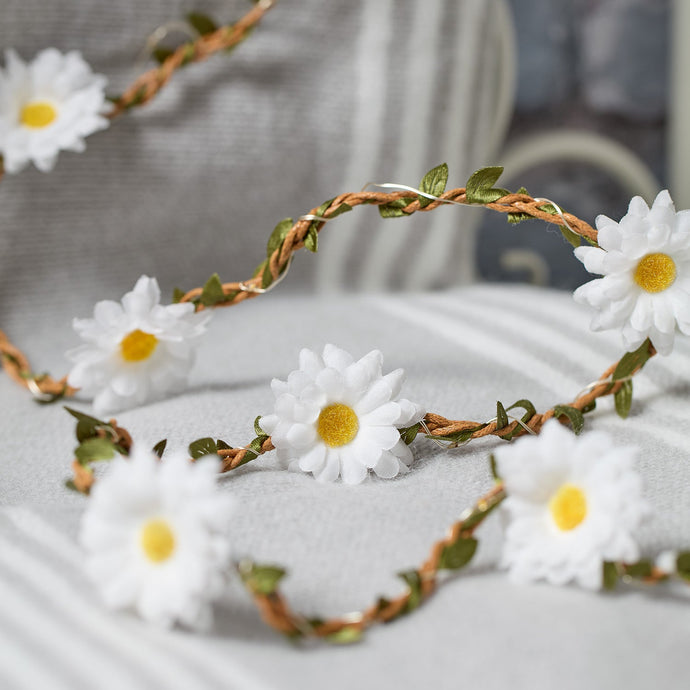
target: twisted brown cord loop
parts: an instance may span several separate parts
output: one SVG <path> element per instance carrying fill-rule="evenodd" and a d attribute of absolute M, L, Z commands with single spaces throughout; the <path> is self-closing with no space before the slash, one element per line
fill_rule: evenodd
<path fill-rule="evenodd" d="M 275 4 L 275 0 L 264 0 L 259 2 L 243 17 L 235 24 L 221 27 L 211 33 L 202 36 L 195 41 L 186 43 L 174 51 L 161 65 L 150 70 L 140 76 L 133 83 L 114 104 L 113 108 L 107 115 L 111 120 L 134 105 L 142 105 L 150 101 L 168 82 L 174 73 L 181 67 L 192 62 L 204 61 L 217 52 L 231 48 L 241 42 L 260 21 L 268 10 Z"/>
<path fill-rule="evenodd" d="M 252 595 L 264 621 L 273 628 L 285 634 L 321 638 L 330 636 L 346 629 L 361 632 L 375 624 L 388 622 L 410 610 L 414 593 L 409 587 L 406 592 L 392 600 L 380 599 L 364 611 L 316 623 L 311 622 L 293 611 L 282 594 L 277 590 L 269 594 L 252 591 Z M 506 496 L 503 486 L 499 484 L 481 498 L 477 502 L 459 521 L 452 525 L 445 537 L 434 544 L 427 559 L 417 570 L 420 580 L 420 602 L 415 602 L 414 607 L 429 597 L 437 587 L 442 557 L 445 548 L 453 544 L 460 538 L 470 538 L 492 509 L 501 503 Z"/>
<path fill-rule="evenodd" d="M 330 217 L 336 215 L 343 203 L 353 208 L 362 204 L 385 205 L 403 198 L 410 198 L 410 192 L 405 191 L 387 192 L 364 191 L 355 193 L 344 193 L 332 200 L 328 208 L 323 213 L 319 207 L 313 208 L 305 216 L 321 215 L 325 221 L 312 221 L 303 217 L 297 220 L 287 234 L 281 246 L 272 253 L 268 260 L 268 265 L 273 281 L 277 280 L 294 253 L 304 247 L 304 240 L 313 223 L 319 233 Z M 481 204 L 485 207 L 503 213 L 523 213 L 552 224 L 561 224 L 561 216 L 544 210 L 548 203 L 525 194 L 509 194 L 494 202 Z M 245 281 L 225 283 L 221 286 L 228 299 L 214 306 L 223 307 L 230 306 L 262 294 L 259 290 L 255 291 L 246 288 L 261 288 L 262 276 L 258 275 Z M 446 192 L 426 206 L 422 208 L 417 198 L 402 210 L 407 214 L 430 211 L 444 205 L 443 199 L 469 205 L 464 188 L 459 188 Z M 594 242 L 597 240 L 597 231 L 584 221 L 569 213 L 563 214 L 573 232 Z M 199 287 L 188 291 L 179 301 L 186 302 L 195 300 L 201 296 L 203 288 Z M 197 310 L 203 310 L 205 305 L 197 304 Z"/>
<path fill-rule="evenodd" d="M 0 358 L 3 367 L 12 380 L 28 389 L 36 395 L 59 396 L 71 396 L 78 390 L 68 385 L 66 376 L 57 380 L 46 374 L 38 375 L 34 374 L 24 353 L 10 342 L 4 332 L 0 330 Z"/>

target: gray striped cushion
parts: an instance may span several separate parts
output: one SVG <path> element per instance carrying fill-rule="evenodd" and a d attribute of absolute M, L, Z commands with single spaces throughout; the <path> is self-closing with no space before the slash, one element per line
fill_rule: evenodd
<path fill-rule="evenodd" d="M 627 591 L 621 595 L 597 595 L 573 588 L 517 587 L 494 568 L 501 544 L 497 519 L 480 528 L 481 548 L 471 569 L 447 584 L 413 616 L 371 631 L 363 644 L 347 649 L 297 649 L 263 626 L 244 592 L 236 585 L 218 609 L 216 630 L 209 636 L 159 632 L 126 615 L 106 612 L 82 574 L 75 535 L 85 499 L 63 489 L 74 444 L 72 419 L 58 407 L 40 407 L 4 377 L 0 378 L 2 446 L 0 540 L 0 688 L 275 688 L 428 687 L 535 688 L 682 687 L 689 627 L 687 602 L 672 592 Z M 138 439 L 152 444 L 165 436 L 177 448 L 202 435 L 219 436 L 234 445 L 250 441 L 254 416 L 269 411 L 273 399 L 267 382 L 294 369 L 299 348 L 333 342 L 359 356 L 376 346 L 384 351 L 386 370 L 401 366 L 408 371 L 405 395 L 446 416 L 483 420 L 494 416 L 496 398 L 507 404 L 528 396 L 540 410 L 571 399 L 620 355 L 616 335 L 588 333 L 588 315 L 565 294 L 524 287 L 478 286 L 441 294 L 386 297 L 315 299 L 272 295 L 215 315 L 187 394 L 120 415 L 119 420 Z M 427 441 L 416 442 L 414 471 L 393 481 L 369 481 L 357 487 L 318 484 L 309 477 L 278 471 L 270 454 L 221 481 L 245 505 L 234 527 L 236 554 L 287 565 L 291 574 L 284 587 L 295 606 L 307 614 L 336 614 L 367 607 L 377 595 L 403 591 L 395 573 L 422 562 L 431 544 L 491 482 L 486 456 L 498 441 L 486 440 L 446 453 Z M 690 545 L 690 481 L 687 398 L 690 375 L 690 343 L 681 339 L 673 356 L 653 359 L 635 381 L 635 399 L 629 420 L 617 418 L 608 399 L 588 418 L 588 428 L 609 430 L 620 442 L 641 446 L 639 466 L 655 514 L 639 533 L 645 552 Z M 41 364 L 55 359 L 54 345 L 70 341 L 66 310 L 45 324 L 17 324 L 17 338 L 30 343 Z"/>

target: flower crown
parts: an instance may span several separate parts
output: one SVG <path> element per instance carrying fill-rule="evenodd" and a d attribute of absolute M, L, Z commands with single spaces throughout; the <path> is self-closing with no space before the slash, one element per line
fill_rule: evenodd
<path fill-rule="evenodd" d="M 165 439 L 149 449 L 116 423 L 66 407 L 76 421 L 77 446 L 68 487 L 89 496 L 79 532 L 90 574 L 108 606 L 133 610 L 156 625 L 202 628 L 211 624 L 213 602 L 225 592 L 228 576 L 236 572 L 269 625 L 292 638 L 315 637 L 338 643 L 355 642 L 369 626 L 408 614 L 428 598 L 445 575 L 467 566 L 478 548 L 476 529 L 495 511 L 504 514 L 505 532 L 501 564 L 518 581 L 545 580 L 557 586 L 573 582 L 590 589 L 611 588 L 619 581 L 653 584 L 675 579 L 690 581 L 690 551 L 662 552 L 653 560 L 642 558 L 635 536 L 650 513 L 635 466 L 636 448 L 618 446 L 603 432 L 582 433 L 586 416 L 602 397 L 613 395 L 617 414 L 627 417 L 633 396 L 633 378 L 653 355 L 670 355 L 676 334 L 690 335 L 690 211 L 676 212 L 668 192 L 661 192 L 650 208 L 637 196 L 620 222 L 599 215 L 595 229 L 549 200 L 496 187 L 502 168 L 490 167 L 475 171 L 464 188 L 446 190 L 449 168 L 444 164 L 430 170 L 416 187 L 388 183 L 374 186 L 394 191 L 368 191 L 340 194 L 296 219 L 281 220 L 268 238 L 266 256 L 248 280 L 223 283 L 216 273 L 202 287 L 175 291 L 172 303 L 163 306 L 157 280 L 144 275 L 121 300 L 96 303 L 92 318 L 74 320 L 73 327 L 84 343 L 67 354 L 74 367 L 61 379 L 34 374 L 25 355 L 0 332 L 3 368 L 41 402 L 53 402 L 78 393 L 91 398 L 97 415 L 130 408 L 183 388 L 212 311 L 262 295 L 284 280 L 296 250 L 318 251 L 319 234 L 328 222 L 360 205 L 376 205 L 383 218 L 395 218 L 450 205 L 479 205 L 505 214 L 512 224 L 532 217 L 558 226 L 588 271 L 602 276 L 575 290 L 575 299 L 595 309 L 591 328 L 620 330 L 625 354 L 571 400 L 539 414 L 528 398 L 506 406 L 498 401 L 494 415 L 482 421 L 449 419 L 401 396 L 404 371 L 384 372 L 382 353 L 374 350 L 358 359 L 332 344 L 319 353 L 303 349 L 296 370 L 270 384 L 275 398 L 273 412 L 256 417 L 253 440 L 240 448 L 207 436 L 191 442 L 187 452 L 167 452 Z M 414 481 L 413 441 L 420 435 L 450 449 L 491 434 L 511 443 L 497 448 L 489 460 L 495 486 L 467 509 L 419 567 L 400 573 L 406 589 L 400 596 L 380 598 L 364 611 L 328 620 L 301 615 L 290 607 L 279 586 L 287 571 L 277 565 L 256 563 L 233 553 L 232 515 L 237 503 L 216 478 L 273 450 L 282 468 L 312 474 L 316 481 L 358 484 L 372 477 L 387 479 L 410 473 L 406 481 Z M 60 149 L 82 150 L 84 137 L 106 126 L 109 118 L 149 100 L 178 67 L 238 43 L 272 4 L 262 1 L 232 28 L 194 20 L 207 29 L 201 37 L 162 57 L 162 66 L 141 77 L 103 116 L 105 79 L 94 74 L 78 54 L 44 51 L 28 66 L 10 51 L 0 82 L 0 99 L 9 101 L 0 118 L 0 148 L 7 173 L 17 172 L 31 161 L 41 170 L 51 170 Z M 94 467 L 108 460 L 102 474 Z"/>

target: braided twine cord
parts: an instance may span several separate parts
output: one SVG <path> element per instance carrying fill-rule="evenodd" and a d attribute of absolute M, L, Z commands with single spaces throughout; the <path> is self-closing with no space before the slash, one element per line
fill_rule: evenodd
<path fill-rule="evenodd" d="M 316 207 L 296 221 L 286 235 L 282 243 L 268 258 L 267 267 L 275 283 L 287 268 L 294 253 L 305 247 L 305 238 L 313 225 L 318 233 L 331 218 L 344 210 L 365 204 L 381 206 L 410 197 L 410 192 L 363 192 L 341 194 L 332 200 L 327 207 Z M 47 375 L 35 376 L 25 355 L 0 330 L 0 359 L 9 376 L 18 383 L 29 389 L 38 399 L 71 396 L 78 390 L 67 385 L 67 377 L 56 380 Z M 545 222 L 559 224 L 565 221 L 573 232 L 596 243 L 597 231 L 584 221 L 571 214 L 556 215 L 544 209 L 545 201 L 525 194 L 508 194 L 493 202 L 481 204 L 487 208 L 506 214 L 522 213 Z M 465 420 L 450 420 L 438 414 L 428 413 L 424 420 L 431 435 L 441 437 L 475 429 L 468 438 L 473 439 L 491 435 L 512 437 L 530 432 L 515 420 L 501 428 L 495 420 L 487 423 Z M 222 287 L 225 300 L 214 304 L 214 308 L 232 306 L 265 293 L 261 286 L 263 278 L 260 274 L 244 281 L 224 283 Z M 602 376 L 597 385 L 577 397 L 569 406 L 581 411 L 586 409 L 599 397 L 616 394 L 625 383 L 621 381 L 611 382 L 609 378 L 619 362 L 615 362 Z M 402 209 L 407 214 L 436 210 L 446 202 L 468 204 L 465 189 L 457 188 L 446 192 L 423 208 L 417 198 Z M 236 448 L 222 451 L 223 471 L 229 471 L 245 462 L 248 449 Z M 526 425 L 536 434 L 545 422 L 556 414 L 553 408 L 544 413 L 533 415 Z M 198 287 L 186 292 L 179 302 L 192 302 L 201 296 L 203 288 Z M 261 445 L 261 452 L 272 451 L 274 447 L 269 439 Z M 197 312 L 208 308 L 196 301 Z M 654 356 L 655 352 L 650 344 L 649 354 Z"/>

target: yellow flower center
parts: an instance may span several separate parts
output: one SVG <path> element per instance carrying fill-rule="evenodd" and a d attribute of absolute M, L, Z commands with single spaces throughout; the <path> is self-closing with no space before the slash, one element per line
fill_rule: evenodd
<path fill-rule="evenodd" d="M 51 124 L 57 118 L 57 111 L 50 103 L 43 101 L 37 101 L 26 104 L 22 109 L 20 115 L 20 121 L 22 125 L 32 128 L 42 128 Z"/>
<path fill-rule="evenodd" d="M 563 531 L 568 531 L 574 529 L 583 522 L 587 514 L 587 503 L 585 495 L 583 491 L 577 487 L 569 484 L 564 484 L 556 493 L 550 501 L 549 506 L 553 520 L 557 527 Z"/>
<path fill-rule="evenodd" d="M 345 445 L 351 442 L 357 435 L 359 428 L 359 423 L 356 413 L 348 406 L 340 403 L 336 403 L 326 407 L 321 411 L 317 423 L 317 432 L 326 445 L 333 447 L 337 447 Z"/>
<path fill-rule="evenodd" d="M 148 559 L 156 563 L 160 563 L 168 559 L 174 551 L 175 547 L 175 537 L 169 525 L 164 521 L 160 519 L 154 519 L 147 522 L 141 530 L 141 546 Z"/>
<path fill-rule="evenodd" d="M 662 253 L 654 253 L 644 256 L 639 262 L 634 273 L 634 280 L 644 290 L 651 293 L 657 293 L 665 290 L 672 285 L 676 278 L 676 265 L 672 258 L 666 254 Z"/>
<path fill-rule="evenodd" d="M 136 329 L 125 336 L 120 343 L 120 347 L 122 358 L 128 362 L 137 362 L 142 361 L 148 358 L 152 355 L 158 344 L 158 340 L 155 335 L 141 331 L 140 329 Z"/>

